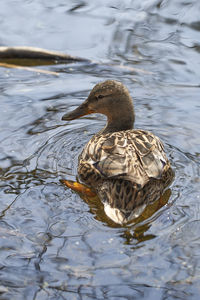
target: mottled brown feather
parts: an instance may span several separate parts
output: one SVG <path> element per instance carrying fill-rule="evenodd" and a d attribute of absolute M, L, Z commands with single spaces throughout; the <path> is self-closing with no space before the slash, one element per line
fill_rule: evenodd
<path fill-rule="evenodd" d="M 108 202 L 111 207 L 115 207 L 122 210 L 131 212 L 136 207 L 144 203 L 149 204 L 158 198 L 171 181 L 173 177 L 173 172 L 171 169 L 170 164 L 164 152 L 164 148 L 158 137 L 148 131 L 140 130 L 128 130 L 105 134 L 95 135 L 86 145 L 79 158 L 79 163 L 78 172 L 82 181 L 96 189 L 103 202 Z M 96 180 L 93 180 L 95 174 Z"/>

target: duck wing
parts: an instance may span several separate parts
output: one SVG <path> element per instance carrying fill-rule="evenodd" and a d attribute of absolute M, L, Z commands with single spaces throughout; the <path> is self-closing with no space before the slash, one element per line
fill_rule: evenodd
<path fill-rule="evenodd" d="M 114 178 L 116 177 L 136 183 L 142 187 L 152 178 L 160 179 L 163 173 L 163 171 L 168 162 L 166 155 L 165 155 L 163 146 L 158 137 L 147 131 L 141 130 L 129 130 L 125 131 L 116 132 L 109 134 L 105 134 L 94 136 L 92 140 L 86 146 L 81 156 L 81 160 L 88 161 L 86 162 L 92 164 L 92 168 L 96 170 L 103 178 Z"/>

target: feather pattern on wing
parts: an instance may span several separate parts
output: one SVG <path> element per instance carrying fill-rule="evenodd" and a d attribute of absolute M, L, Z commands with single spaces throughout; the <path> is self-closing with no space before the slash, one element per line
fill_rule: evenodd
<path fill-rule="evenodd" d="M 125 131 L 121 131 L 108 134 L 96 135 L 91 139 L 84 149 L 80 157 L 79 164 L 80 166 L 86 162 L 90 165 L 92 170 L 97 172 L 102 178 L 121 178 L 125 180 L 128 180 L 141 186 L 142 187 L 148 182 L 150 178 L 160 179 L 164 169 L 168 161 L 161 142 L 157 137 L 148 131 L 140 130 L 129 130 Z"/>

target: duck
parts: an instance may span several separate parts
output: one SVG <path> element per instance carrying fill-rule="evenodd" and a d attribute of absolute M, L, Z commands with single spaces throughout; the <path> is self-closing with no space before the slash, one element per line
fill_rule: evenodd
<path fill-rule="evenodd" d="M 84 102 L 74 110 L 63 115 L 62 121 L 71 121 L 86 115 L 95 113 L 104 114 L 107 118 L 107 122 L 104 128 L 94 135 L 85 146 L 78 158 L 78 174 L 80 181 L 97 194 L 104 206 L 104 211 L 109 218 L 116 223 L 122 225 L 139 216 L 147 206 L 157 200 L 171 183 L 174 177 L 174 173 L 164 150 L 163 144 L 159 138 L 151 132 L 141 129 L 134 129 L 135 115 L 133 101 L 131 96 L 126 86 L 121 82 L 114 80 L 106 80 L 95 85 Z"/>

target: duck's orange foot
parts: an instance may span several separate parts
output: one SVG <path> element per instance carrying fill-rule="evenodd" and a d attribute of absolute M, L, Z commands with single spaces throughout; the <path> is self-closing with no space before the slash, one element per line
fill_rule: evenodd
<path fill-rule="evenodd" d="M 65 180 L 63 179 L 59 181 L 64 184 L 69 188 L 75 191 L 76 192 L 83 194 L 89 197 L 95 197 L 96 195 L 96 193 L 91 189 L 83 184 L 69 180 Z"/>

